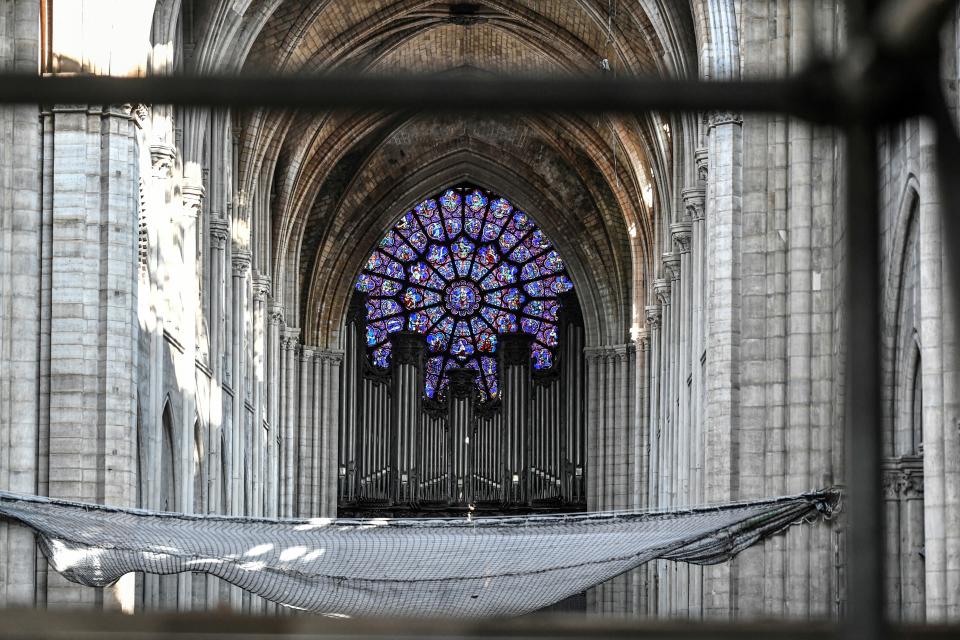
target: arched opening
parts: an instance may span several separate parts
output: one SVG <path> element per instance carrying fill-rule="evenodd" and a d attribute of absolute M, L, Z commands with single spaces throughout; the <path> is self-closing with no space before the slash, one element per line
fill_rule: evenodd
<path fill-rule="evenodd" d="M 346 328 L 347 344 L 344 372 L 345 406 L 340 429 L 339 514 L 452 509 L 499 513 L 519 510 L 571 510 L 585 508 L 584 366 L 582 314 L 562 257 L 529 214 L 516 208 L 507 199 L 465 182 L 421 201 L 378 241 L 358 278 Z"/>

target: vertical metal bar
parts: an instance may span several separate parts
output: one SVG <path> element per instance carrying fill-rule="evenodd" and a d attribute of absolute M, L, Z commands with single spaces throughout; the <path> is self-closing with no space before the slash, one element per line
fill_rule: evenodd
<path fill-rule="evenodd" d="M 872 124 L 859 122 L 847 126 L 847 203 L 845 236 L 846 240 L 847 289 L 846 458 L 850 528 L 848 587 L 848 612 L 845 630 L 847 639 L 881 640 L 886 632 L 883 610 L 882 541 L 880 462 L 881 451 L 880 394 L 879 200 L 879 178 L 876 131 Z"/>

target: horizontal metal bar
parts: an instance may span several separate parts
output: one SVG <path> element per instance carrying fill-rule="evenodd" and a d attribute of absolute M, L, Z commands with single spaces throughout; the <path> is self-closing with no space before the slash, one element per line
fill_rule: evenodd
<path fill-rule="evenodd" d="M 569 112 L 618 112 L 633 113 L 653 110 L 690 111 L 727 110 L 742 112 L 782 112 L 804 117 L 830 117 L 831 107 L 817 107 L 812 97 L 824 93 L 814 80 L 801 77 L 768 81 L 714 82 L 644 78 L 539 78 L 514 77 L 485 79 L 434 76 L 386 77 L 351 75 L 281 76 L 158 76 L 146 78 L 126 78 L 95 76 L 32 76 L 20 74 L 0 74 L 0 103 L 39 104 L 121 104 L 128 103 L 279 108 L 510 112 L 532 111 Z"/>

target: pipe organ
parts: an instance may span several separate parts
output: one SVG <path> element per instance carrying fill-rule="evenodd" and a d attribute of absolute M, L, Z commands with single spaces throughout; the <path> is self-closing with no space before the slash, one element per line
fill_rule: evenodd
<path fill-rule="evenodd" d="M 392 335 L 392 360 L 387 368 L 373 366 L 364 338 L 365 324 L 363 296 L 358 294 L 347 324 L 347 361 L 344 366 L 343 407 L 340 438 L 338 491 L 340 516 L 456 512 L 467 509 L 489 514 L 536 510 L 571 511 L 586 509 L 586 448 L 584 402 L 584 330 L 575 295 L 565 295 L 559 318 L 557 354 L 551 368 L 536 371 L 531 364 L 531 336 L 521 332 L 498 335 L 496 349 L 498 384 L 496 395 L 478 393 L 476 369 L 448 368 L 449 383 L 443 391 L 427 398 L 424 387 L 424 365 L 428 349 L 423 334 L 402 330 Z"/>

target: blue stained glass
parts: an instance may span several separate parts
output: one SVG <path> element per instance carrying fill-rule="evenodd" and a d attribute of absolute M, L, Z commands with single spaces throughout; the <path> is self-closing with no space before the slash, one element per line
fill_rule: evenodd
<path fill-rule="evenodd" d="M 466 204 L 469 209 L 474 212 L 482 211 L 486 204 L 488 199 L 483 193 L 478 190 L 475 190 L 466 196 Z"/>
<path fill-rule="evenodd" d="M 373 363 L 378 367 L 385 368 L 389 367 L 390 361 L 390 357 L 392 349 L 389 343 L 374 350 L 372 356 Z"/>
<path fill-rule="evenodd" d="M 525 239 L 524 244 L 532 253 L 539 253 L 545 249 L 548 249 L 551 245 L 542 232 L 539 229 L 534 231 Z"/>
<path fill-rule="evenodd" d="M 482 219 L 469 217 L 465 219 L 464 225 L 464 229 L 471 237 L 476 238 L 479 236 L 483 227 Z"/>
<path fill-rule="evenodd" d="M 553 360 L 551 352 L 547 349 L 535 346 L 533 349 L 531 354 L 534 368 L 538 370 L 546 369 L 552 366 Z"/>
<path fill-rule="evenodd" d="M 428 241 L 426 235 L 422 231 L 418 230 L 412 233 L 411 233 L 408 239 L 411 245 L 418 251 L 422 252 L 426 246 Z"/>
<path fill-rule="evenodd" d="M 501 263 L 495 271 L 497 280 L 501 285 L 514 284 L 517 280 L 518 270 L 516 266 L 506 263 Z"/>
<path fill-rule="evenodd" d="M 458 211 L 460 206 L 461 198 L 460 194 L 452 189 L 445 192 L 441 197 L 441 206 L 447 211 Z"/>
<path fill-rule="evenodd" d="M 527 214 L 523 212 L 517 212 L 513 218 L 513 225 L 516 230 L 522 233 L 527 231 L 534 227 L 533 222 Z"/>
<path fill-rule="evenodd" d="M 490 203 L 489 212 L 492 217 L 498 219 L 506 218 L 513 209 L 512 205 L 504 198 L 497 198 Z"/>
<path fill-rule="evenodd" d="M 540 269 L 536 262 L 530 262 L 525 264 L 521 272 L 521 279 L 525 281 L 533 280 L 539 277 L 541 273 Z"/>
<path fill-rule="evenodd" d="M 460 338 L 456 338 L 453 342 L 450 349 L 451 354 L 457 357 L 463 358 L 474 353 L 474 347 L 471 340 L 467 338 L 462 337 Z"/>
<path fill-rule="evenodd" d="M 367 320 L 373 320 L 398 313 L 402 310 L 399 303 L 392 299 L 388 299 L 372 298 L 366 303 L 367 313 Z"/>
<path fill-rule="evenodd" d="M 525 245 L 519 245 L 511 254 L 509 258 L 515 262 L 523 263 L 530 259 L 531 255 L 530 252 Z"/>
<path fill-rule="evenodd" d="M 502 230 L 501 226 L 492 222 L 487 222 L 483 229 L 482 241 L 492 241 L 496 239 Z"/>
<path fill-rule="evenodd" d="M 535 320 L 527 318 L 521 318 L 521 326 L 522 330 L 526 333 L 532 334 L 536 334 L 540 327 L 540 321 Z"/>
<path fill-rule="evenodd" d="M 422 333 L 430 354 L 424 371 L 424 392 L 429 398 L 443 393 L 448 385 L 448 371 L 455 367 L 467 367 L 477 372 L 476 385 L 481 398 L 496 397 L 499 392 L 496 352 L 500 335 L 522 331 L 534 336 L 531 360 L 537 370 L 553 366 L 558 338 L 556 323 L 561 305 L 556 296 L 573 288 L 561 258 L 527 213 L 514 209 L 508 200 L 474 188 L 456 187 L 421 202 L 380 239 L 377 250 L 373 251 L 355 285 L 358 291 L 366 295 L 367 324 L 366 339 L 374 366 L 389 367 L 392 352 L 389 334 L 405 329 Z"/>

